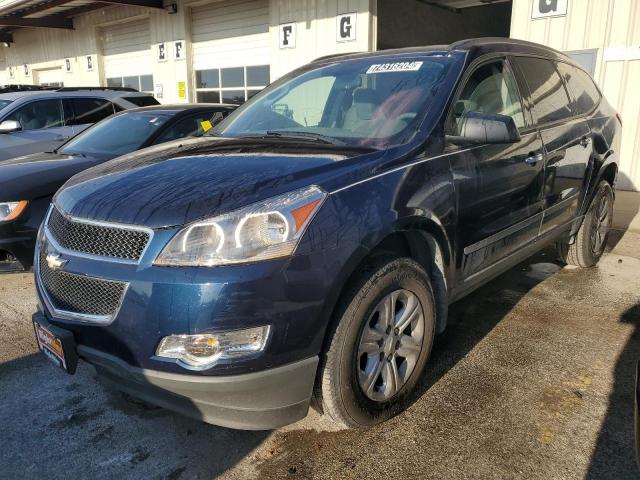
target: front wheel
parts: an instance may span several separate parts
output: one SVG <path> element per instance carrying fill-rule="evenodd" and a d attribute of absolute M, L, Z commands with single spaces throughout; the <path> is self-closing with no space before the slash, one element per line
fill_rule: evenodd
<path fill-rule="evenodd" d="M 611 185 L 605 181 L 601 181 L 594 196 L 580 228 L 576 236 L 575 242 L 571 245 L 564 243 L 559 244 L 558 248 L 561 259 L 571 265 L 587 268 L 595 265 L 603 255 L 613 220 L 613 214 L 614 194 Z"/>
<path fill-rule="evenodd" d="M 433 293 L 426 271 L 416 262 L 408 258 L 387 259 L 379 260 L 363 268 L 363 273 L 352 282 L 340 305 L 327 350 L 322 359 L 318 396 L 324 411 L 335 422 L 350 428 L 359 428 L 379 423 L 398 413 L 404 408 L 403 401 L 414 389 L 425 367 L 433 341 L 435 329 L 435 313 Z"/>

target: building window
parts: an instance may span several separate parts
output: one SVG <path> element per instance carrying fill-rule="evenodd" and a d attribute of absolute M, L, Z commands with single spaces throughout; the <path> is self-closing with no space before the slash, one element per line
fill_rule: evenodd
<path fill-rule="evenodd" d="M 270 77 L 270 65 L 252 66 L 215 69 L 201 70 L 196 71 L 196 97 L 198 103 L 221 103 L 242 104 L 268 85 Z"/>
<path fill-rule="evenodd" d="M 117 77 L 107 78 L 107 87 L 120 87 L 133 88 L 141 92 L 152 94 L 154 94 L 153 79 L 153 75 L 142 75 L 138 76 Z"/>

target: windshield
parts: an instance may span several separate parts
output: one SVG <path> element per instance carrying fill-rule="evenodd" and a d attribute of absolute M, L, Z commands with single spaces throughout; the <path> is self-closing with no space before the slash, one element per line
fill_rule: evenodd
<path fill-rule="evenodd" d="M 5 107 L 11 103 L 13 102 L 9 100 L 1 100 L 0 98 L 0 110 L 1 110 Z"/>
<path fill-rule="evenodd" d="M 149 112 L 128 112 L 105 119 L 86 130 L 71 140 L 58 151 L 64 154 L 77 154 L 115 157 L 129 153 L 136 150 L 171 117 L 151 111 Z"/>
<path fill-rule="evenodd" d="M 378 57 L 343 61 L 288 77 L 266 89 L 238 110 L 216 128 L 213 134 L 228 137 L 259 136 L 288 136 L 313 139 L 321 142 L 359 146 L 382 147 L 406 142 L 413 135 L 441 86 L 455 58 L 434 54 L 408 57 Z"/>

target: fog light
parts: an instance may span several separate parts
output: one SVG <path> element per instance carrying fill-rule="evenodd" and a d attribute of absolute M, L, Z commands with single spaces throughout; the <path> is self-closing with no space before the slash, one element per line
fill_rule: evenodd
<path fill-rule="evenodd" d="M 247 329 L 206 334 L 188 335 L 171 335 L 162 339 L 157 349 L 156 356 L 174 359 L 188 368 L 200 369 L 209 368 L 221 360 L 236 359 L 251 356 L 264 350 L 269 334 L 270 326 L 264 326 Z"/>

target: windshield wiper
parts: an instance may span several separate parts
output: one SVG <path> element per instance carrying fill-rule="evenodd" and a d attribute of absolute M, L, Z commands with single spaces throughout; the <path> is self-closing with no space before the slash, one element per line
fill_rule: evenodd
<path fill-rule="evenodd" d="M 327 136 L 320 134 L 310 132 L 288 131 L 267 131 L 265 136 L 279 137 L 286 138 L 299 139 L 312 140 L 320 143 L 334 145 L 338 145 L 342 146 L 346 145 L 346 143 L 335 138 Z"/>

